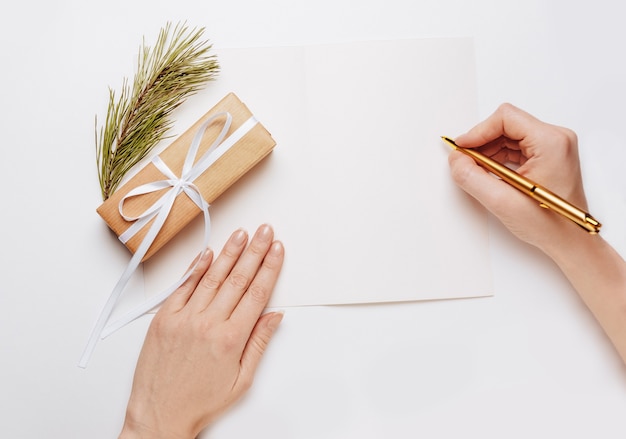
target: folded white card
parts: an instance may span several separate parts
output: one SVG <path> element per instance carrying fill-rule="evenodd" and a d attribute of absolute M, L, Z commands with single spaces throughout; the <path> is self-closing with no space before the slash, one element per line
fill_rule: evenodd
<path fill-rule="evenodd" d="M 235 92 L 278 141 L 274 152 L 211 205 L 212 231 L 211 246 L 218 251 L 232 231 L 241 226 L 253 233 L 259 224 L 269 222 L 286 248 L 285 263 L 270 307 L 423 300 L 492 295 L 492 279 L 488 247 L 487 217 L 485 211 L 452 183 L 446 161 L 450 149 L 439 140 L 441 135 L 455 136 L 477 122 L 476 82 L 472 39 L 457 38 L 359 42 L 298 47 L 230 49 L 216 50 L 222 69 L 220 78 L 201 95 L 207 99 L 206 106 L 197 110 L 200 115 L 230 91 Z M 157 293 L 183 273 L 202 243 L 202 221 L 200 217 L 144 265 L 145 284 L 148 295 Z"/>

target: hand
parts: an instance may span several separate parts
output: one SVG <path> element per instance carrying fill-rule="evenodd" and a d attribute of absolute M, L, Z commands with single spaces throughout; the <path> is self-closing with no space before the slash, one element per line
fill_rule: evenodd
<path fill-rule="evenodd" d="M 467 148 L 477 148 L 483 153 L 502 163 L 508 162 L 520 165 L 517 172 L 543 186 L 582 209 L 588 209 L 582 183 L 577 146 L 577 137 L 571 130 L 542 122 L 529 114 L 509 104 L 503 104 L 488 118 L 455 140 L 458 145 Z M 504 182 L 490 175 L 469 157 L 458 151 L 450 153 L 449 160 L 452 177 L 458 185 L 484 205 L 490 211 L 510 230 L 521 239 L 547 251 L 553 246 L 558 245 L 569 232 L 581 233 L 579 227 L 556 213 L 541 208 L 537 202 Z"/>
<path fill-rule="evenodd" d="M 194 438 L 197 434 L 237 400 L 252 384 L 254 374 L 269 341 L 282 318 L 282 313 L 261 314 L 267 304 L 282 266 L 284 251 L 282 244 L 273 240 L 272 228 L 264 224 L 258 230 L 246 249 L 247 235 L 242 229 L 233 233 L 218 258 L 214 262 L 212 251 L 206 250 L 190 278 L 166 300 L 153 319 L 139 357 L 123 429 L 120 437 Z"/>
<path fill-rule="evenodd" d="M 592 235 L 581 230 L 577 225 L 558 214 L 539 207 L 537 202 L 509 185 L 491 176 L 466 155 L 454 150 L 449 157 L 451 172 L 456 183 L 480 202 L 497 217 L 518 237 L 540 248 L 558 265 L 600 324 L 626 365 L 626 261 L 599 235 Z M 461 147 L 478 148 L 485 154 L 501 162 L 507 161 L 519 164 L 518 172 L 583 209 L 588 209 L 582 183 L 577 148 L 577 137 L 571 130 L 542 122 L 525 112 L 509 104 L 504 104 L 491 116 L 454 141 Z"/>

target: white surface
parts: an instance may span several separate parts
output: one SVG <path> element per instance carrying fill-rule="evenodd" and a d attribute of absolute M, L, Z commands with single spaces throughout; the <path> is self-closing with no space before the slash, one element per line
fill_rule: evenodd
<path fill-rule="evenodd" d="M 278 142 L 271 155 L 211 205 L 212 227 L 210 245 L 218 250 L 236 227 L 243 226 L 251 232 L 262 222 L 270 222 L 289 251 L 269 307 L 428 300 L 491 295 L 493 291 L 486 212 L 454 185 L 449 175 L 447 161 L 449 149 L 440 139 L 441 132 L 459 132 L 477 121 L 476 84 L 472 39 L 431 38 L 283 47 L 220 50 L 221 77 L 204 92 L 205 111 L 231 91 L 238 95 Z M 144 265 L 146 293 L 153 296 L 180 277 L 199 248 L 205 230 L 200 218 Z M 449 276 L 450 259 L 465 261 L 457 267 L 455 276 Z M 448 59 L 456 59 L 457 69 L 447 69 L 444 65 Z M 250 75 L 258 64 L 265 64 L 269 69 Z"/>
<path fill-rule="evenodd" d="M 189 19 L 192 25 L 205 25 L 216 47 L 263 46 L 434 36 L 475 36 L 480 116 L 485 118 L 501 102 L 510 101 L 548 121 L 574 128 L 579 134 L 591 212 L 604 223 L 603 235 L 626 255 L 626 181 L 623 175 L 626 61 L 623 56 L 625 6 L 615 1 L 584 2 L 531 0 L 516 2 L 441 0 L 436 2 L 320 0 L 306 3 L 283 0 L 232 2 L 107 2 L 96 5 L 68 1 L 15 4 L 2 14 L 0 33 L 3 48 L 0 126 L 4 142 L 0 171 L 5 186 L 0 196 L 3 208 L 1 239 L 0 334 L 1 367 L 0 432 L 3 437 L 114 438 L 121 425 L 135 362 L 149 319 L 141 319 L 100 344 L 86 372 L 75 367 L 94 319 L 127 259 L 125 252 L 94 212 L 99 200 L 93 145 L 93 114 L 106 111 L 106 84 L 117 88 L 123 75 L 132 75 L 138 44 L 144 34 L 149 41 L 167 20 Z M 419 437 L 544 438 L 625 437 L 626 372 L 614 351 L 561 274 L 544 256 L 515 240 L 495 222 L 491 222 L 490 239 L 494 262 L 495 296 L 490 298 L 398 304 L 290 309 L 261 366 L 254 387 L 245 400 L 202 437 L 342 438 Z M 182 108 L 177 119 L 184 128 L 199 116 Z"/>

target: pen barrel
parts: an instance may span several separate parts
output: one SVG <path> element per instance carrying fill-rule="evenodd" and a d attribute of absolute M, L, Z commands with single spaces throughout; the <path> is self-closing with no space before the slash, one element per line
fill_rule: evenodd
<path fill-rule="evenodd" d="M 480 165 L 512 186 L 535 199 L 540 203 L 542 207 L 548 208 L 571 220 L 591 234 L 597 234 L 600 230 L 601 224 L 589 214 L 581 209 L 571 204 L 562 198 L 550 191 L 538 185 L 498 162 L 486 156 L 475 150 L 457 147 L 458 150 L 471 157 Z"/>
<path fill-rule="evenodd" d="M 532 191 L 536 187 L 534 183 L 525 178 L 498 162 L 472 149 L 458 148 L 458 150 L 473 158 L 477 163 L 495 175 L 501 178 L 514 187 L 528 195 L 532 195 Z"/>
<path fill-rule="evenodd" d="M 601 224 L 592 217 L 588 213 L 566 201 L 557 195 L 546 189 L 540 186 L 536 186 L 532 192 L 532 196 L 543 206 L 555 211 L 574 222 L 590 233 L 598 233 L 601 226 Z"/>

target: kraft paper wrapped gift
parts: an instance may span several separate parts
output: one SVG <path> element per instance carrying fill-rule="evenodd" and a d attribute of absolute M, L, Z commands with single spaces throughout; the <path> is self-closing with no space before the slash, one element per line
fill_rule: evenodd
<path fill-rule="evenodd" d="M 254 118 L 252 113 L 239 99 L 235 94 L 230 93 L 217 104 L 162 152 L 158 156 L 176 176 L 180 177 L 190 146 L 198 132 L 211 117 L 215 117 L 206 127 L 194 162 L 204 155 L 216 140 L 225 125 L 226 117 L 220 113 L 229 113 L 232 117 L 232 123 L 222 143 L 229 141 L 229 137 L 244 125 L 249 126 L 240 138 L 231 146 L 205 171 L 193 180 L 193 184 L 199 189 L 205 201 L 210 204 L 241 177 L 272 151 L 275 142 L 268 131 Z M 161 190 L 128 198 L 129 191 L 149 183 L 169 179 L 151 161 L 100 206 L 97 211 L 117 236 L 122 235 L 134 222 L 125 220 L 120 211 L 120 201 L 127 197 L 123 203 L 123 213 L 128 217 L 138 216 L 151 207 L 168 189 Z M 147 259 L 155 253 L 202 211 L 183 191 L 175 199 L 170 212 L 143 259 Z M 133 254 L 137 250 L 154 220 L 152 219 L 124 244 Z"/>

